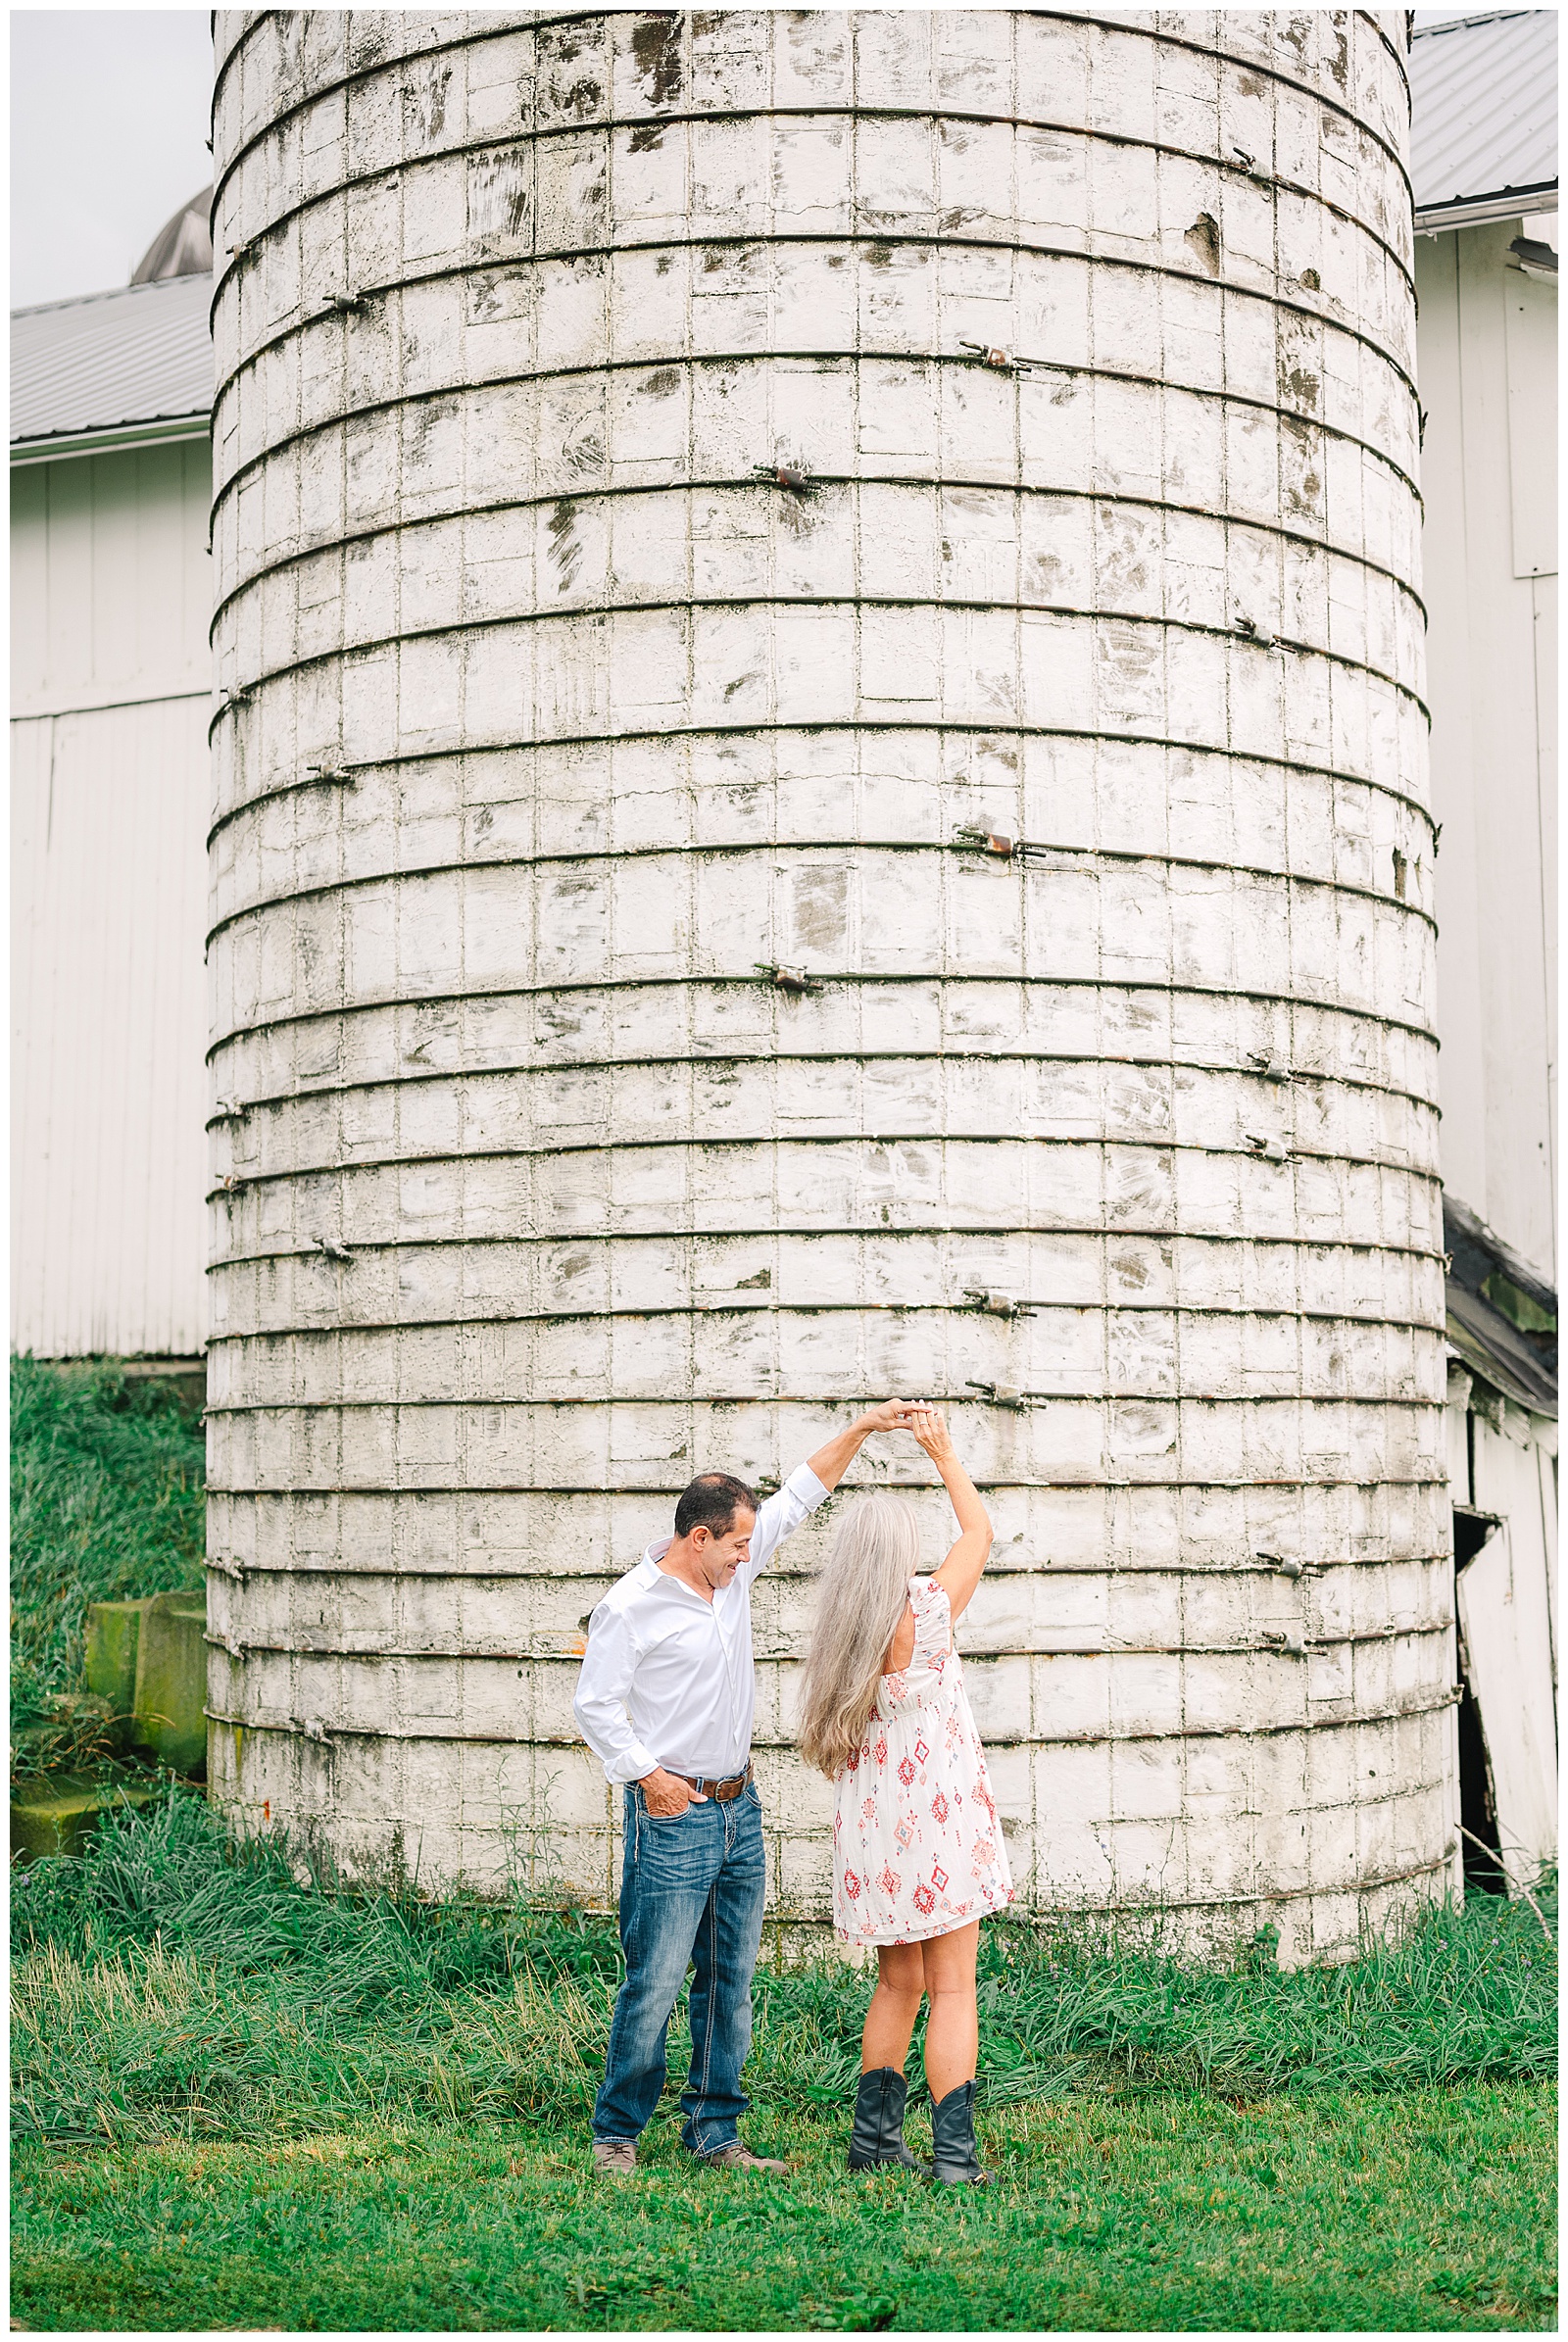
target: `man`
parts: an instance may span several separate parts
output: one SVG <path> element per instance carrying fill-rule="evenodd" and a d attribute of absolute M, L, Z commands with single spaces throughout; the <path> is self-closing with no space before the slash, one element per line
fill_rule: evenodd
<path fill-rule="evenodd" d="M 867 1437 L 906 1422 L 908 1405 L 888 1400 L 814 1452 L 760 1508 L 745 1484 L 716 1472 L 695 1478 L 677 1502 L 673 1537 L 653 1544 L 593 1611 L 572 1712 L 611 1782 L 624 1784 L 624 1854 L 618 1924 L 626 1964 L 593 2120 L 594 2161 L 605 2172 L 634 2171 L 637 2138 L 654 2113 L 664 2083 L 666 2026 L 689 1964 L 696 1970 L 689 2000 L 693 2062 L 682 2100 L 684 2144 L 703 2162 L 726 2168 L 782 2171 L 786 2166 L 751 2155 L 738 2137 L 737 2120 L 750 2103 L 739 2085 L 752 2031 L 751 1985 L 761 1935 L 765 1882 L 760 1805 L 749 1763 L 755 1697 L 750 1593 L 752 1583 L 781 1543 L 831 1492 Z"/>

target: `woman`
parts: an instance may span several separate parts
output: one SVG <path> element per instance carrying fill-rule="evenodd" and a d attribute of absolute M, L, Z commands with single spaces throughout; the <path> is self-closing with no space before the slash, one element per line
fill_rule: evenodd
<path fill-rule="evenodd" d="M 978 2046 L 975 1971 L 980 1917 L 1010 1902 L 1012 1888 L 984 1756 L 964 1690 L 951 1627 L 971 1599 L 990 1550 L 991 1522 L 939 1416 L 926 1402 L 911 1411 L 909 1427 L 948 1488 L 960 1534 L 938 1571 L 919 1578 L 917 1517 L 906 1499 L 884 1492 L 860 1499 L 843 1521 L 825 1569 L 804 1676 L 802 1748 L 808 1761 L 835 1781 L 835 1925 L 843 1939 L 877 1945 L 879 1973 L 864 2026 L 850 2169 L 915 2162 L 903 2143 L 904 2067 L 923 1993 L 930 1998 L 924 2065 L 932 2101 L 936 2178 L 948 2185 L 990 2181 L 976 2155 L 972 2113 Z"/>

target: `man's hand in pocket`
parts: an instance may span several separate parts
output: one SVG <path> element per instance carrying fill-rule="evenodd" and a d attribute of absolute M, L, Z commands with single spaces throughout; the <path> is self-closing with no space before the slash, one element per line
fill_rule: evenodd
<path fill-rule="evenodd" d="M 684 1779 L 659 1767 L 641 1781 L 647 1811 L 656 1818 L 675 1818 L 684 1812 L 689 1803 L 708 1802 L 706 1796 L 692 1789 Z"/>

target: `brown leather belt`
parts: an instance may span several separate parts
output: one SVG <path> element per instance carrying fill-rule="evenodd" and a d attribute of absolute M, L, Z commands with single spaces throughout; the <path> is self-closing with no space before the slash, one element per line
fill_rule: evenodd
<path fill-rule="evenodd" d="M 753 1768 L 749 1762 L 743 1774 L 728 1779 L 716 1781 L 704 1777 L 677 1776 L 692 1789 L 718 1802 L 730 1801 L 741 1793 L 753 1778 Z"/>

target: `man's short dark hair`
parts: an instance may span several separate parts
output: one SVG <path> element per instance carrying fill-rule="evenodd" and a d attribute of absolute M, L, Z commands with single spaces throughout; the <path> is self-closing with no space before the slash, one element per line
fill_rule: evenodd
<path fill-rule="evenodd" d="M 757 1511 L 757 1499 L 751 1488 L 734 1477 L 720 1473 L 706 1473 L 693 1478 L 678 1500 L 673 1523 L 676 1537 L 686 1537 L 699 1525 L 707 1526 L 716 1538 L 728 1534 L 739 1510 Z"/>

